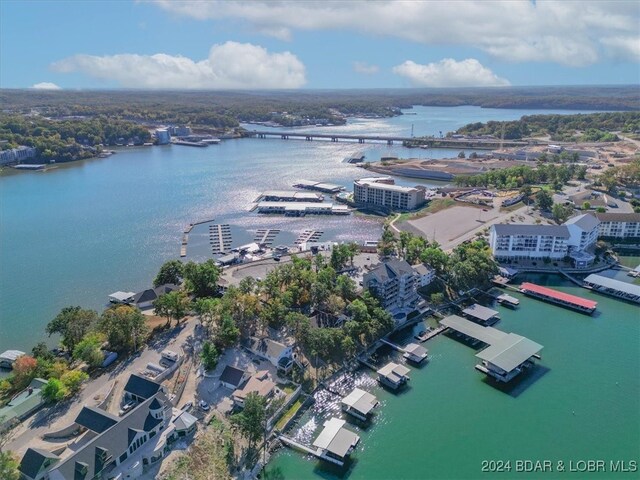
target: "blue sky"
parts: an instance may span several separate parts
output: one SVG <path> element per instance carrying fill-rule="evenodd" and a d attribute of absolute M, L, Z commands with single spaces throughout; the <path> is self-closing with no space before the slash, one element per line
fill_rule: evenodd
<path fill-rule="evenodd" d="M 221 2 L 155 0 L 145 1 L 0 1 L 0 88 L 50 87 L 75 88 L 371 88 L 583 84 L 640 84 L 640 2 L 630 1 L 586 2 L 513 0 L 508 2 L 423 1 L 391 1 Z"/>

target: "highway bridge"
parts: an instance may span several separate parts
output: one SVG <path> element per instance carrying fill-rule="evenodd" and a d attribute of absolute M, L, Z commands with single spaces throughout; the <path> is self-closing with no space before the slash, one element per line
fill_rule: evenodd
<path fill-rule="evenodd" d="M 262 139 L 269 138 L 279 138 L 283 140 L 294 139 L 299 139 L 309 141 L 316 139 L 326 139 L 332 142 L 337 142 L 341 140 L 350 141 L 357 141 L 362 144 L 368 142 L 385 142 L 389 145 L 393 145 L 395 141 L 403 144 L 419 146 L 424 145 L 431 147 L 452 148 L 463 148 L 494 149 L 501 146 L 506 147 L 528 146 L 528 143 L 524 141 L 518 141 L 482 138 L 481 139 L 471 138 L 448 138 L 426 137 L 384 136 L 328 133 L 304 132 L 262 131 L 255 130 L 243 132 L 244 137 L 258 138 Z"/>

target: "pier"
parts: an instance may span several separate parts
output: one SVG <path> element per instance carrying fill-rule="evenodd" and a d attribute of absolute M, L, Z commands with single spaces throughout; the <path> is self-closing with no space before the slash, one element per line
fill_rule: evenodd
<path fill-rule="evenodd" d="M 347 141 L 356 141 L 361 144 L 368 142 L 382 142 L 392 146 L 395 143 L 403 143 L 418 146 L 438 147 L 439 148 L 465 148 L 492 149 L 500 147 L 516 147 L 527 146 L 529 142 L 521 141 L 513 141 L 497 139 L 472 139 L 424 137 L 388 136 L 362 135 L 339 134 L 333 133 L 299 132 L 301 133 L 290 132 L 257 130 L 243 132 L 244 137 L 263 139 L 270 138 L 278 138 L 284 140 L 295 139 L 309 141 L 316 139 L 324 139 L 332 142 Z"/>
<path fill-rule="evenodd" d="M 585 278 L 582 286 L 596 292 L 635 303 L 640 304 L 640 286 L 603 276 L 594 274 L 591 274 Z"/>

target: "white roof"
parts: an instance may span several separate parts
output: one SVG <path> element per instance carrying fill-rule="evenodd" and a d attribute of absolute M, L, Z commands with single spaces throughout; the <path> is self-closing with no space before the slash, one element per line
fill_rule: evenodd
<path fill-rule="evenodd" d="M 477 339 L 485 343 L 490 344 L 496 343 L 506 336 L 506 333 L 494 328 L 482 326 L 470 321 L 456 315 L 451 315 L 441 320 L 440 323 L 467 336 Z"/>
<path fill-rule="evenodd" d="M 378 374 L 386 377 L 395 375 L 401 377 L 407 376 L 411 369 L 398 364 L 391 362 L 386 365 L 377 371 Z"/>
<path fill-rule="evenodd" d="M 619 291 L 632 296 L 640 297 L 640 286 L 611 278 L 595 274 L 591 274 L 584 279 L 584 283 L 589 283 L 601 287 Z"/>
<path fill-rule="evenodd" d="M 342 403 L 365 415 L 369 413 L 378 403 L 378 402 L 375 396 L 365 391 L 358 388 L 355 388 L 351 393 L 342 399 Z"/>
<path fill-rule="evenodd" d="M 8 350 L 0 354 L 0 359 L 5 360 L 12 362 L 13 362 L 18 358 L 26 353 L 18 350 Z"/>
<path fill-rule="evenodd" d="M 486 321 L 494 317 L 500 313 L 495 310 L 485 307 L 479 304 L 473 304 L 473 305 L 463 310 L 463 313 L 483 321 Z"/>
<path fill-rule="evenodd" d="M 415 343 L 411 343 L 404 347 L 404 351 L 407 353 L 420 357 L 425 356 L 427 353 L 427 349 L 420 345 Z"/>
<path fill-rule="evenodd" d="M 343 427 L 346 422 L 344 420 L 333 417 L 324 424 L 324 429 L 313 443 L 314 446 L 328 451 L 340 457 L 344 457 L 352 447 L 356 445 L 359 440 L 359 436 Z"/>
<path fill-rule="evenodd" d="M 499 367 L 504 371 L 509 372 L 539 352 L 543 347 L 538 343 L 516 334 L 508 333 L 504 338 L 475 355 L 477 357 Z"/>
<path fill-rule="evenodd" d="M 109 295 L 109 298 L 114 300 L 121 301 L 125 301 L 131 299 L 136 294 L 133 292 L 128 292 L 118 291 Z"/>

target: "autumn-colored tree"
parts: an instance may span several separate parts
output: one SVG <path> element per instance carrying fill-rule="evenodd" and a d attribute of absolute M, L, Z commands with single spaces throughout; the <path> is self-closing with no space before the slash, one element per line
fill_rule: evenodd
<path fill-rule="evenodd" d="M 16 359 L 13 365 L 13 373 L 14 375 L 12 384 L 15 390 L 20 390 L 26 387 L 31 381 L 35 377 L 35 373 L 37 368 L 37 360 L 31 356 L 27 355 L 22 355 Z"/>

